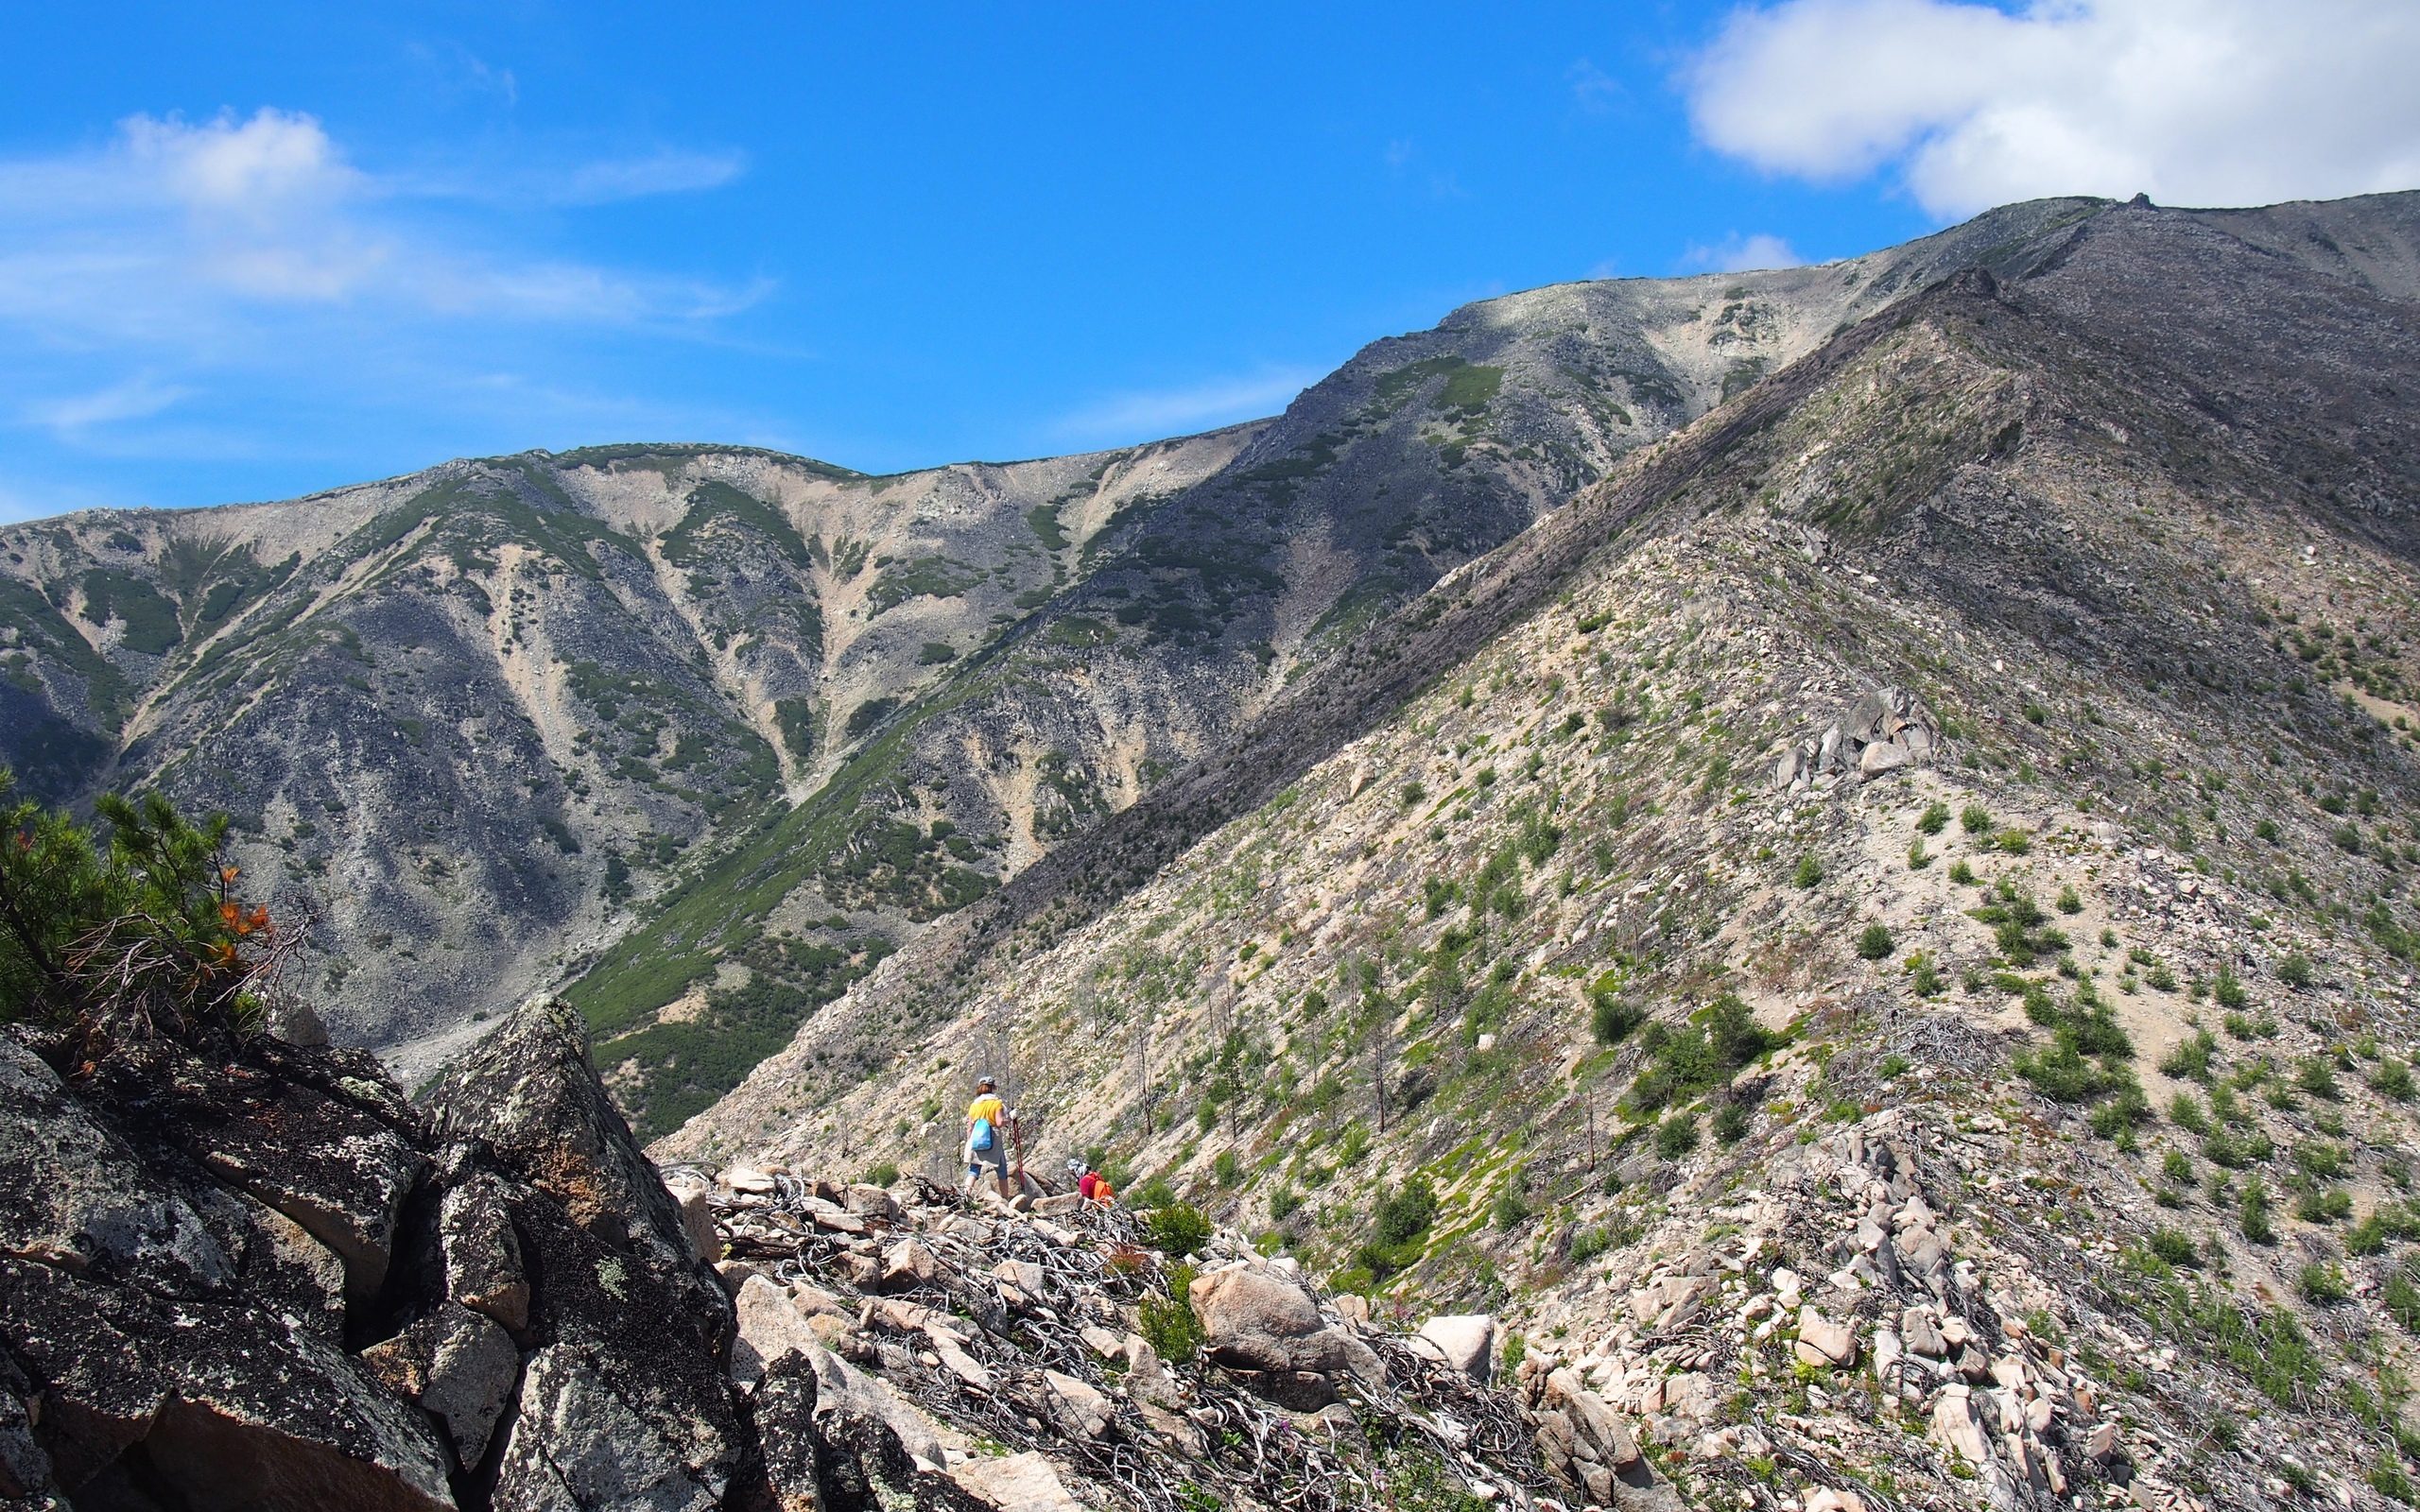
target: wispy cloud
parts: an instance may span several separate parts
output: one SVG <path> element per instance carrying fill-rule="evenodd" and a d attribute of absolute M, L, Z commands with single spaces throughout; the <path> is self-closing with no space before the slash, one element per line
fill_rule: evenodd
<path fill-rule="evenodd" d="M 96 390 L 33 403 L 25 406 L 25 419 L 64 438 L 72 438 L 98 426 L 156 416 L 192 394 L 191 387 L 166 383 L 148 373 L 133 376 Z"/>
<path fill-rule="evenodd" d="M 1619 81 L 1594 63 L 1590 59 L 1583 57 L 1574 61 L 1565 72 L 1565 79 L 1575 104 L 1582 110 L 1590 113 L 1605 113 L 1628 102 L 1629 92 Z"/>
<path fill-rule="evenodd" d="M 448 42 L 435 44 L 415 43 L 406 46 L 405 53 L 426 69 L 440 87 L 451 94 L 490 98 L 509 111 L 518 104 L 518 81 L 511 68 L 493 65 L 457 43 Z"/>
<path fill-rule="evenodd" d="M 1382 154 L 1382 160 L 1392 179 L 1406 182 L 1417 181 L 1433 200 L 1456 200 L 1469 198 L 1454 169 L 1428 166 L 1417 142 L 1409 138 L 1396 138 L 1389 141 Z"/>
<path fill-rule="evenodd" d="M 1314 369 L 1288 367 L 1206 380 L 1175 387 L 1133 390 L 1105 396 L 1063 417 L 1051 429 L 1060 438 L 1088 441 L 1132 441 L 1184 433 L 1275 413 L 1321 375 Z"/>
<path fill-rule="evenodd" d="M 458 228 L 412 213 L 413 203 L 470 196 L 462 180 L 372 175 L 353 165 L 316 117 L 266 108 L 244 119 L 228 113 L 206 122 L 135 115 L 105 149 L 64 157 L 0 161 L 0 320 L 18 320 L 44 335 L 82 340 L 224 331 L 249 309 L 320 304 L 381 307 L 389 317 L 414 314 L 596 322 L 703 319 L 742 308 L 764 292 L 761 285 L 726 286 L 560 260 L 498 254 Z M 666 151 L 574 165 L 531 184 L 530 198 L 575 205 L 711 187 L 733 180 L 745 166 L 737 155 Z"/>
<path fill-rule="evenodd" d="M 1714 244 L 1690 244 L 1680 260 L 1682 268 L 1692 271 L 1730 272 L 1794 267 L 1806 262 L 1782 237 L 1763 232 L 1743 235 L 1735 230 Z"/>
<path fill-rule="evenodd" d="M 2010 7 L 1956 0 L 1784 0 L 1741 6 L 1681 76 L 1696 131 L 1707 145 L 1767 171 L 1819 181 L 1849 180 L 1878 170 L 1896 176 L 1927 209 L 1947 217 L 2026 198 L 2081 193 L 2122 198 L 2138 190 L 2175 203 L 2237 205 L 2412 188 L 2420 180 L 2420 7 L 2398 0 L 2035 0 Z"/>
<path fill-rule="evenodd" d="M 696 192 L 719 187 L 739 178 L 747 168 L 744 155 L 737 152 L 699 152 L 666 149 L 636 157 L 604 160 L 574 165 L 550 198 L 562 204 L 595 204 L 666 194 Z"/>

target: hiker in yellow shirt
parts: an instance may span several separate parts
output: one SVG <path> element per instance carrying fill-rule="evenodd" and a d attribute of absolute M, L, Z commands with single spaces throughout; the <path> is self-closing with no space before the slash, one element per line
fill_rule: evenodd
<path fill-rule="evenodd" d="M 967 1170 L 966 1187 L 971 1191 L 980 1179 L 986 1162 L 994 1169 L 999 1194 L 1004 1200 L 1011 1196 L 1008 1164 L 1008 1112 L 996 1091 L 996 1079 L 987 1074 L 977 1079 L 976 1096 L 966 1109 L 964 1155 Z"/>

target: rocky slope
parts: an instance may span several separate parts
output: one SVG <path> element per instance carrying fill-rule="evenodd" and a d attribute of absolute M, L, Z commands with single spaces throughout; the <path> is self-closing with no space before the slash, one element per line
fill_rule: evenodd
<path fill-rule="evenodd" d="M 1122 453 L 869 478 L 802 459 L 735 449 L 629 446 L 472 462 L 302 501 L 174 514 L 99 512 L 0 530 L 0 755 L 54 799 L 156 781 L 188 806 L 227 808 L 285 917 L 313 920 L 312 984 L 337 1005 L 337 1033 L 421 1064 L 529 988 L 573 976 L 627 1107 L 659 1132 L 701 1108 L 812 1012 L 907 938 L 1222 743 L 1394 607 L 1537 520 L 1627 455 L 1808 352 L 1836 329 L 1964 266 L 2031 266 L 2104 207 L 2080 199 L 2013 207 L 1927 240 L 1824 267 L 1694 279 L 1569 284 L 1468 306 L 1431 331 L 1375 343 L 1270 422 Z M 2345 277 L 2392 277 L 2398 265 L 2346 240 Z"/>
<path fill-rule="evenodd" d="M 1806 1505 L 1813 1478 L 1881 1504 L 2037 1506 L 2125 1493 L 2149 1505 L 2255 1506 L 2407 1501 L 2420 1443 L 2405 1415 L 2420 1298 L 2411 1256 L 2415 916 L 2404 879 L 2420 861 L 2410 630 L 2420 590 L 2420 347 L 2411 197 L 2224 215 L 2109 207 L 2024 266 L 1958 276 L 1850 329 L 1599 483 L 1288 691 L 1238 741 L 918 939 L 663 1151 L 846 1169 L 874 1160 L 946 1167 L 968 1070 L 1004 1071 L 1041 1160 L 1081 1151 L 1163 1181 L 1379 1304 L 1493 1308 L 1613 1405 L 1691 1504 Z"/>
<path fill-rule="evenodd" d="M 835 1187 L 751 1171 L 667 1189 L 607 1101 L 573 1011 L 541 1000 L 524 1008 L 413 1107 L 366 1057 L 262 1039 L 207 1059 L 162 1041 L 124 1045 L 60 1072 L 40 1036 L 0 1035 L 0 1125 L 12 1151 L 0 1195 L 0 1506 L 29 1509 L 316 1509 L 856 1512 L 908 1505 L 957 1512 L 1070 1512 L 1092 1504 L 1189 1509 L 1214 1494 L 1234 1506 L 1461 1506 L 1475 1489 L 1522 1507 L 1555 1482 L 1535 1452 L 1536 1423 L 1570 1421 L 1493 1389 L 1485 1320 L 1455 1320 L 1407 1339 L 1322 1306 L 1293 1270 L 1198 1225 L 1156 1248 L 1132 1219 L 1065 1196 L 969 1209 L 926 1185 Z M 1649 1481 L 1634 1446 L 1617 1438 L 1624 1471 Z"/>

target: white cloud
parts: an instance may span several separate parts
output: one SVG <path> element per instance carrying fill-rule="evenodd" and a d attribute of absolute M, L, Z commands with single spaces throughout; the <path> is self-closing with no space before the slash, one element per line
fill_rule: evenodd
<path fill-rule="evenodd" d="M 701 153 L 667 149 L 638 157 L 599 161 L 578 165 L 564 175 L 551 196 L 558 204 L 595 204 L 662 194 L 691 192 L 718 187 L 738 178 L 745 170 L 745 157 L 737 152 Z"/>
<path fill-rule="evenodd" d="M 1959 0 L 1783 0 L 1740 8 L 1682 75 L 1696 132 L 1707 145 L 1770 172 L 1830 183 L 1893 170 L 1926 209 L 1946 217 L 2028 198 L 2081 193 L 2120 198 L 2139 191 L 2174 204 L 2239 205 L 2420 187 L 2420 6 L 2402 0 L 2037 0 L 2010 10 Z"/>
<path fill-rule="evenodd" d="M 130 117 L 103 149 L 60 156 L 0 161 L 0 316 L 55 342 L 221 345 L 233 334 L 261 331 L 265 311 L 337 304 L 390 320 L 433 316 L 614 323 L 692 320 L 728 312 L 762 295 L 761 284 L 734 288 L 492 249 L 473 230 L 426 212 L 448 201 L 494 199 L 494 189 L 475 177 L 375 176 L 354 166 L 316 117 L 264 108 L 248 118 Z M 668 151 L 501 178 L 530 203 L 590 203 L 725 183 L 742 170 L 736 156 Z"/>
<path fill-rule="evenodd" d="M 133 116 L 121 124 L 123 161 L 155 177 L 158 187 L 196 211 L 258 220 L 299 205 L 327 205 L 358 191 L 362 177 L 345 163 L 317 118 L 264 108 L 243 122 L 227 113 L 203 126 L 194 126 L 178 117 Z M 142 189 L 143 173 L 129 187 Z"/>
<path fill-rule="evenodd" d="M 72 437 L 93 428 L 158 415 L 191 395 L 194 390 L 182 386 L 165 383 L 149 374 L 140 374 L 94 391 L 34 403 L 25 407 L 25 419 L 63 437 Z"/>
<path fill-rule="evenodd" d="M 1700 271 L 1724 272 L 1795 267 L 1806 262 L 1783 238 L 1763 232 L 1743 236 L 1735 230 L 1714 244 L 1690 244 L 1681 259 L 1684 267 Z"/>
<path fill-rule="evenodd" d="M 1063 437 L 1132 440 L 1166 437 L 1274 414 L 1321 375 L 1315 369 L 1285 367 L 1249 375 L 1223 377 L 1172 388 L 1131 391 L 1105 397 L 1063 418 L 1053 429 Z"/>

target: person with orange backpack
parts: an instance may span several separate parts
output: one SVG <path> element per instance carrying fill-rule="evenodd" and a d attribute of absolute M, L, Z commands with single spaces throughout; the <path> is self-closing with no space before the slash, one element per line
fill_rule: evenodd
<path fill-rule="evenodd" d="M 1083 1160 L 1070 1159 L 1067 1162 L 1067 1174 L 1077 1192 L 1086 1202 L 1104 1207 L 1112 1206 L 1114 1191 L 1108 1179 L 1098 1171 L 1091 1167 Z"/>

